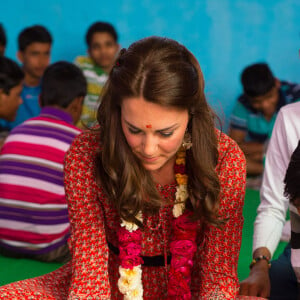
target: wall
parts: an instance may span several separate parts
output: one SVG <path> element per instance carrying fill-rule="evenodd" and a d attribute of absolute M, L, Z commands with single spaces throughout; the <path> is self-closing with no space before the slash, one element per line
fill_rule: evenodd
<path fill-rule="evenodd" d="M 84 35 L 88 26 L 93 22 L 99 20 L 109 21 L 116 27 L 120 37 L 121 46 L 126 47 L 135 40 L 151 35 L 166 36 L 177 40 L 189 48 L 199 60 L 203 70 L 206 81 L 206 92 L 208 100 L 225 122 L 225 130 L 228 119 L 236 98 L 241 90 L 239 79 L 240 72 L 246 65 L 259 61 L 265 61 L 269 63 L 276 76 L 280 78 L 299 82 L 300 75 L 299 60 L 299 44 L 300 36 L 299 19 L 295 14 L 300 11 L 300 2 L 296 0 L 245 0 L 241 1 L 231 0 L 175 0 L 171 1 L 153 0 L 139 0 L 109 1 L 91 0 L 87 1 L 65 0 L 14 0 L 1 2 L 0 20 L 5 26 L 9 41 L 6 55 L 15 59 L 17 34 L 25 27 L 35 24 L 42 24 L 49 28 L 54 38 L 52 61 L 62 60 L 73 61 L 76 55 L 85 53 Z"/>

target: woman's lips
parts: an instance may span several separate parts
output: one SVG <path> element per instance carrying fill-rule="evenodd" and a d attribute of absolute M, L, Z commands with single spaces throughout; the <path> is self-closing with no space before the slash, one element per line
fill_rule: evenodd
<path fill-rule="evenodd" d="M 157 157 L 146 157 L 142 155 L 141 156 L 142 160 L 146 162 L 154 162 L 158 159 L 158 155 Z"/>

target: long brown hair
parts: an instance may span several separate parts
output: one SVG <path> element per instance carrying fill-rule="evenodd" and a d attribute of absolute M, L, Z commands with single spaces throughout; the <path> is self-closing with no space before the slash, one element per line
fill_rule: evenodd
<path fill-rule="evenodd" d="M 192 138 L 193 147 L 187 151 L 187 169 L 190 204 L 196 218 L 214 224 L 219 224 L 217 213 L 219 201 L 218 199 L 220 188 L 219 180 L 215 170 L 218 158 L 217 141 L 214 126 L 214 114 L 206 101 L 204 93 L 204 82 L 202 72 L 196 58 L 182 45 L 171 39 L 156 37 L 149 37 L 133 43 L 127 50 L 122 49 L 116 62 L 109 76 L 98 112 L 97 118 L 100 125 L 101 150 L 98 157 L 98 179 L 120 215 L 125 220 L 141 225 L 135 217 L 140 210 L 155 213 L 162 205 L 162 201 L 150 174 L 142 165 L 135 156 L 127 143 L 121 127 L 121 103 L 122 99 L 141 96 L 147 101 L 168 107 L 174 107 L 188 110 L 190 117 L 188 125 L 188 130 Z"/>

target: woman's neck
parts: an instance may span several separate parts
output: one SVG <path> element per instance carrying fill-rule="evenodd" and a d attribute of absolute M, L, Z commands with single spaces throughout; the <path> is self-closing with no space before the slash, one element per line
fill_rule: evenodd
<path fill-rule="evenodd" d="M 175 179 L 174 174 L 174 169 L 175 157 L 166 162 L 166 164 L 164 165 L 159 169 L 155 171 L 152 171 L 151 173 L 155 183 L 157 183 L 163 186 L 169 184 L 173 183 Z"/>

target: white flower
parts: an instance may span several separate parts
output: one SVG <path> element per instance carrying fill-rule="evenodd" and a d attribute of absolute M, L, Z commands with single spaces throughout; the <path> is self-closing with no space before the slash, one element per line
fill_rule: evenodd
<path fill-rule="evenodd" d="M 130 278 L 137 277 L 137 276 L 141 277 L 142 272 L 141 265 L 139 265 L 134 267 L 132 268 L 134 269 L 128 269 L 120 267 L 119 268 L 119 272 L 121 277 L 126 277 Z"/>
<path fill-rule="evenodd" d="M 176 219 L 177 218 L 183 214 L 185 207 L 185 203 L 181 202 L 182 203 L 175 203 L 173 207 L 173 215 Z"/>
<path fill-rule="evenodd" d="M 177 185 L 176 195 L 175 193 L 176 198 L 175 203 L 185 201 L 188 197 L 187 185 L 179 185 L 178 187 Z"/>
<path fill-rule="evenodd" d="M 123 227 L 130 232 L 135 231 L 139 228 L 135 223 L 129 222 L 122 219 L 121 226 Z M 142 222 L 142 215 L 141 210 L 135 217 L 141 222 Z"/>
<path fill-rule="evenodd" d="M 142 290 L 142 279 L 141 281 L 142 276 L 142 272 L 141 265 L 137 266 L 136 266 L 132 269 L 128 269 L 120 267 L 119 268 L 120 277 L 118 281 L 118 285 L 119 289 L 122 294 L 126 294 L 134 290 L 140 289 L 141 288 Z"/>
<path fill-rule="evenodd" d="M 174 203 L 173 210 L 173 216 L 176 218 L 183 214 L 185 207 L 185 202 L 188 197 L 187 185 L 183 184 L 185 185 L 178 185 L 176 189 L 176 193 L 175 195 L 176 199 Z"/>
<path fill-rule="evenodd" d="M 126 221 L 122 219 L 122 221 L 121 226 L 126 228 L 126 230 L 128 230 L 130 232 L 134 231 L 138 229 L 138 226 L 134 223 Z"/>
<path fill-rule="evenodd" d="M 124 295 L 124 300 L 143 300 L 143 290 L 142 283 L 135 289 L 130 291 Z"/>
<path fill-rule="evenodd" d="M 142 214 L 142 213 L 140 210 L 136 216 L 136 217 L 141 223 L 143 221 Z"/>
<path fill-rule="evenodd" d="M 120 276 L 119 280 L 118 281 L 118 287 L 121 293 L 124 294 L 125 294 L 132 290 L 136 289 L 141 281 L 141 279 L 137 276 L 138 277 L 134 277 Z"/>

